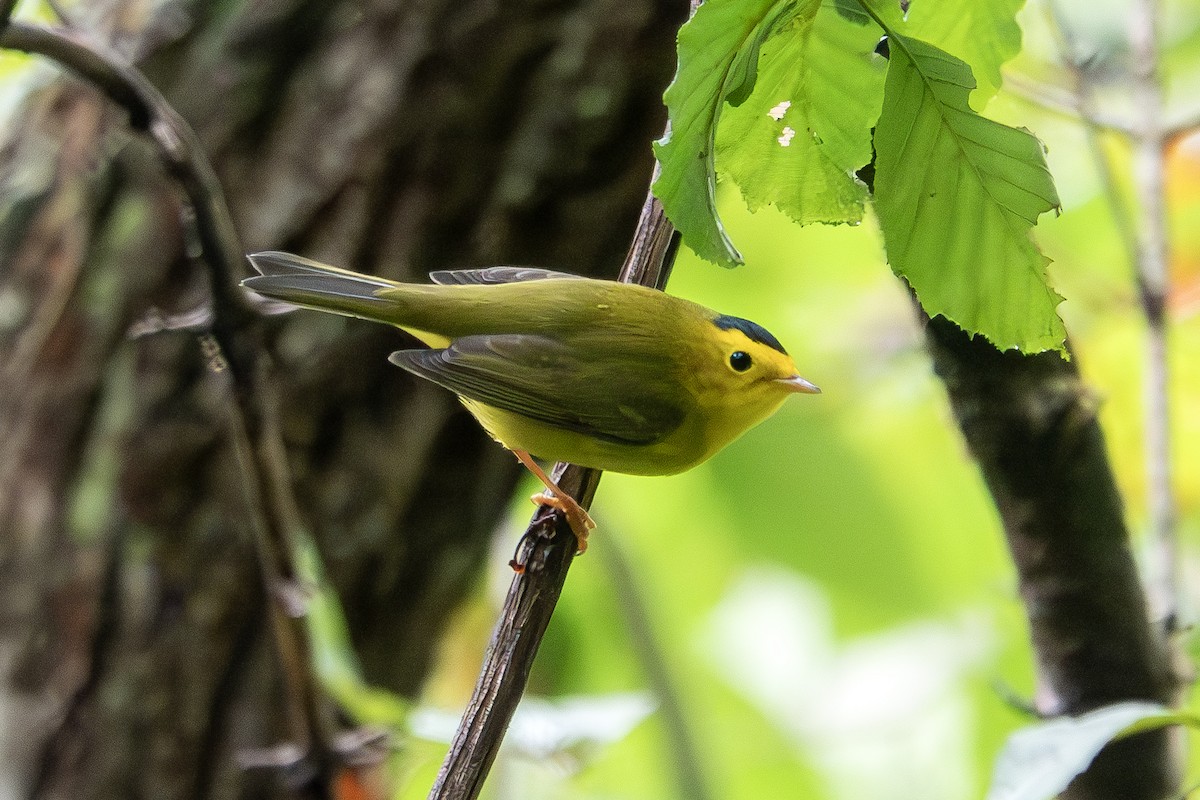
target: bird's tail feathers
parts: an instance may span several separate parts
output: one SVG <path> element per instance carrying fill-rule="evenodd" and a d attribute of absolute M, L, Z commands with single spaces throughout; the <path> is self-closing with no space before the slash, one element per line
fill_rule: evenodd
<path fill-rule="evenodd" d="M 341 269 L 284 252 L 269 251 L 249 255 L 248 259 L 260 274 L 242 281 L 243 286 L 262 295 L 297 305 L 378 321 L 395 323 L 396 300 L 379 297 L 377 292 L 384 289 L 393 289 L 401 285 L 385 279 Z"/>

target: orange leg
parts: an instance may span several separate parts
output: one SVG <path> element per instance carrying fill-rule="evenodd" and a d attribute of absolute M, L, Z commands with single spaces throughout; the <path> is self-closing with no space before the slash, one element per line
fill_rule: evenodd
<path fill-rule="evenodd" d="M 535 493 L 530 499 L 533 503 L 553 508 L 563 513 L 576 536 L 579 555 L 586 552 L 589 532 L 597 526 L 586 510 L 572 497 L 564 491 L 541 469 L 526 451 L 514 450 L 512 451 L 520 462 L 546 486 L 546 492 Z"/>

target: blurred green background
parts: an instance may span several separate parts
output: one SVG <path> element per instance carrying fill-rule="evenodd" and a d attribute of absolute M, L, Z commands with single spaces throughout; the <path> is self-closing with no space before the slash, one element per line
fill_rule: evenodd
<path fill-rule="evenodd" d="M 537 664 L 529 692 L 541 696 L 594 695 L 598 710 L 648 688 L 648 680 L 605 549 L 625 552 L 696 744 L 700 769 L 714 798 L 954 799 L 983 796 L 996 754 L 1011 731 L 1034 720 L 1019 708 L 1035 691 L 1026 627 L 998 520 L 930 367 L 908 293 L 886 267 L 877 226 L 798 228 L 777 212 L 747 213 L 734 186 L 721 187 L 721 214 L 747 265 L 729 272 L 684 253 L 678 260 L 668 291 L 763 324 L 780 338 L 823 395 L 791 399 L 781 412 L 706 464 L 680 477 L 649 479 L 606 474 L 597 497 L 592 548 L 575 565 Z M 1042 218 L 1036 236 L 1048 256 L 1078 363 L 1097 398 L 1112 460 L 1140 555 L 1144 555 L 1145 481 L 1143 446 L 1144 326 L 1129 263 L 1082 124 L 1019 91 L 1004 90 L 987 106 L 988 116 L 1033 130 L 1045 143 L 1064 213 Z M 1180 140 L 1170 152 L 1168 193 L 1173 248 L 1170 299 L 1174 477 L 1187 579 L 1186 623 L 1196 619 L 1197 545 L 1200 532 L 1200 134 Z M 655 713 L 614 743 L 548 760 L 522 755 L 520 742 L 511 742 L 489 785 L 492 798 L 659 798 L 680 796 L 663 715 Z M 465 703 L 499 602 L 512 576 L 505 564 L 530 511 L 522 500 L 503 535 L 474 607 L 463 612 L 427 695 L 429 705 L 455 710 Z M 1200 76 L 1200 3 L 1169 3 L 1163 16 L 1169 101 L 1178 116 L 1197 112 L 1190 88 Z M 1055 42 L 1044 5 L 1030 4 L 1021 14 L 1027 50 L 1005 70 L 1020 86 L 1071 85 L 1054 63 Z M 1097 57 L 1121 64 L 1128 3 L 1062 3 L 1067 20 Z M 1123 139 L 1102 134 L 1099 141 L 1127 192 L 1131 155 Z M 424 797 L 441 751 L 431 748 L 413 780 L 406 797 Z M 1117 83 L 1099 87 L 1107 107 L 1128 113 L 1128 100 Z M 1185 787 L 1195 783 L 1200 761 L 1193 755 Z M 592 721 L 602 736 L 605 715 L 596 709 Z M 567 723 L 537 712 L 546 726 Z"/>

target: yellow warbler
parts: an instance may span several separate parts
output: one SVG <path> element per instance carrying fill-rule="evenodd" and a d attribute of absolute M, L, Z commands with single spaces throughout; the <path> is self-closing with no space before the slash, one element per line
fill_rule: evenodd
<path fill-rule="evenodd" d="M 503 267 L 430 273 L 434 284 L 406 284 L 336 268 L 283 252 L 262 252 L 248 257 L 260 275 L 243 281 L 244 286 L 260 294 L 302 306 L 394 325 L 420 339 L 428 348 L 399 350 L 389 358 L 395 365 L 453 391 L 493 438 L 510 450 L 545 483 L 552 496 L 536 495 L 536 501 L 564 509 L 584 551 L 591 520 L 578 504 L 550 480 L 529 455 L 634 475 L 676 474 L 702 462 L 774 412 L 791 393 L 817 393 L 820 389 L 798 375 L 793 361 L 775 337 L 758 325 L 646 287 L 529 268 Z"/>

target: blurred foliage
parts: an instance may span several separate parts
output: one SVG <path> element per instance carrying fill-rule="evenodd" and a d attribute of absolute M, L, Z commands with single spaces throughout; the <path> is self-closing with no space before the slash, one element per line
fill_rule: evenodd
<path fill-rule="evenodd" d="M 1105 706 L 1074 717 L 1062 716 L 1027 726 L 1014 734 L 997 760 L 987 800 L 1044 800 L 1058 796 L 1112 739 L 1169 725 L 1182 725 L 1192 728 L 1200 727 L 1200 717 L 1189 711 L 1176 711 L 1160 704 L 1136 701 L 1129 701 Z"/>
<path fill-rule="evenodd" d="M 857 228 L 799 227 L 771 207 L 750 215 L 732 186 L 717 192 L 721 216 L 747 266 L 727 272 L 684 252 L 671 279 L 670 292 L 761 322 L 780 337 L 824 395 L 799 398 L 710 462 L 682 476 L 654 479 L 606 475 L 597 498 L 594 550 L 616 537 L 629 552 L 696 737 L 704 775 L 718 798 L 792 797 L 891 800 L 982 797 L 1006 737 L 1034 721 L 1017 707 L 1035 691 L 1024 619 L 996 514 L 959 437 L 939 384 L 930 372 L 908 293 L 884 266 L 881 238 L 872 216 Z M 1003 88 L 987 105 L 988 117 L 1037 130 L 1062 197 L 1063 215 L 1041 220 L 1036 238 L 1048 257 L 1078 364 L 1096 393 L 1114 467 L 1137 541 L 1146 519 L 1143 426 L 1144 327 L 1128 260 L 1079 121 Z M 1174 464 L 1189 591 L 1187 620 L 1197 618 L 1200 577 L 1200 451 L 1186 443 L 1200 441 L 1200 203 L 1200 134 L 1180 140 L 1170 152 L 1168 189 L 1173 240 L 1171 309 Z M 590 553 L 575 565 L 536 668 L 531 692 L 550 695 L 631 691 L 647 687 L 601 559 Z M 548 797 L 662 798 L 676 796 L 664 726 L 655 716 L 574 774 L 502 757 L 490 797 Z M 466 701 L 485 641 L 489 619 L 510 578 L 505 563 L 530 510 L 521 501 L 474 608 L 466 611 L 434 681 L 432 701 L 446 708 Z M 1200 1 L 1166 3 L 1164 33 L 1169 87 L 1195 86 L 1200 79 Z M 1045 6 L 1032 3 L 1020 15 L 1027 47 L 1005 70 L 1025 83 L 1071 86 L 1059 66 Z M 1101 54 L 1119 69 L 1128 3 L 1063 3 L 1079 46 Z M 1130 174 L 1130 147 L 1116 135 L 1099 136 L 1120 177 Z M 1186 117 L 1189 94 L 1173 87 L 1169 116 Z M 1128 101 L 1115 81 L 1104 107 L 1118 114 Z M 1200 759 L 1192 755 L 1185 786 L 1200 776 Z M 423 797 L 428 781 L 403 796 Z"/>
<path fill-rule="evenodd" d="M 1029 698 L 1035 690 L 1024 619 L 996 515 L 927 363 L 909 294 L 885 267 L 879 228 L 871 214 L 858 227 L 798 227 L 773 207 L 750 214 L 732 186 L 717 193 L 720 214 L 747 263 L 731 273 L 683 252 L 670 282 L 670 292 L 761 322 L 779 337 L 824 395 L 798 398 L 710 462 L 684 475 L 656 479 L 606 475 L 598 495 L 593 552 L 615 538 L 628 552 L 697 743 L 700 766 L 715 798 L 730 800 L 770 797 L 893 800 L 947 800 L 982 796 L 997 755 L 1011 731 L 1032 721 L 1010 697 Z M 1037 229 L 1079 364 L 1099 399 L 1109 448 L 1134 534 L 1145 528 L 1142 385 L 1144 329 L 1128 259 L 1080 122 L 1003 87 L 986 106 L 989 118 L 1038 130 L 1063 202 L 1062 216 L 1044 219 Z M 1200 441 L 1200 195 L 1200 133 L 1179 140 L 1169 153 L 1174 468 L 1189 594 L 1185 622 L 1200 612 L 1200 450 L 1186 444 Z M 602 710 L 648 688 L 603 559 L 592 552 L 576 562 L 534 671 L 531 696 L 591 695 Z M 655 714 L 609 745 L 536 758 L 504 750 L 485 792 L 494 800 L 552 798 L 660 799 L 677 796 L 666 729 Z M 473 602 L 459 610 L 421 704 L 454 713 L 467 701 L 510 572 L 506 564 L 532 507 L 516 502 Z M 1100 86 L 1103 108 L 1128 113 L 1125 2 L 1064 2 L 1060 3 L 1078 49 L 1110 83 Z M 409 706 L 361 685 L 331 598 L 321 594 L 314 608 L 324 674 L 360 719 L 404 730 L 413 724 Z M 1196 116 L 1200 81 L 1200 0 L 1166 2 L 1163 28 L 1170 120 Z M 1030 85 L 1068 86 L 1043 3 L 1030 3 L 1020 16 L 1026 47 L 1005 69 Z M 390 770 L 401 798 L 425 798 L 445 746 L 407 737 Z M 1122 177 L 1130 173 L 1129 143 L 1104 133 L 1097 140 Z M 7 75 L 30 64 L 24 57 L 0 53 L 0 105 Z M 1185 786 L 1197 781 L 1200 759 L 1192 755 Z M 40 4 L 25 2 L 25 18 Z"/>

